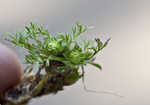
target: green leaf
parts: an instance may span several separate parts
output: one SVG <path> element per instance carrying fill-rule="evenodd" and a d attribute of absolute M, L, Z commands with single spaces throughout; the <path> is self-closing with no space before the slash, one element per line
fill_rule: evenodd
<path fill-rule="evenodd" d="M 89 26 L 85 26 L 83 30 L 82 29 L 82 33 L 86 31 L 87 31 L 88 27 Z"/>
<path fill-rule="evenodd" d="M 103 45 L 100 50 L 101 50 L 105 47 L 106 47 L 108 43 L 111 39 L 109 38 Z"/>
<path fill-rule="evenodd" d="M 35 23 L 34 25 L 31 21 L 30 24 L 33 30 L 34 28 L 35 30 Z"/>
<path fill-rule="evenodd" d="M 90 64 L 96 67 L 101 70 L 102 70 L 102 66 L 99 64 L 92 62 L 87 62 Z"/>
<path fill-rule="evenodd" d="M 73 29 L 72 30 L 73 34 L 77 33 L 76 32 L 76 26 L 71 28 Z"/>
<path fill-rule="evenodd" d="M 28 30 L 26 31 L 30 33 L 31 32 L 29 28 L 30 27 L 25 26 L 25 29 Z"/>

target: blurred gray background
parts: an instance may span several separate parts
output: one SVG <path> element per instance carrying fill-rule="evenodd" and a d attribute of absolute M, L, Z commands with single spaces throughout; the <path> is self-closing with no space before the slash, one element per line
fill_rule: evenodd
<path fill-rule="evenodd" d="M 36 21 L 42 24 L 48 25 L 49 29 L 52 33 L 70 31 L 70 26 L 77 21 L 90 26 L 94 26 L 94 28 L 87 31 L 84 36 L 91 39 L 97 37 L 99 37 L 105 40 L 110 37 L 112 38 L 109 44 L 97 57 L 96 62 L 102 64 L 103 68 L 102 72 L 91 66 L 86 67 L 85 81 L 88 88 L 98 91 L 112 91 L 124 96 L 124 98 L 120 98 L 112 95 L 106 94 L 100 94 L 90 93 L 83 90 L 83 86 L 81 80 L 74 85 L 69 87 L 65 87 L 65 91 L 60 92 L 56 95 L 48 95 L 41 98 L 33 99 L 28 105 L 132 105 L 150 105 L 150 46 L 149 48 L 150 42 L 150 0 L 0 0 L 0 42 L 8 45 L 12 48 L 12 46 L 2 39 L 7 36 L 6 32 L 14 32 L 19 31 L 23 29 L 24 25 L 26 25 L 31 21 Z M 14 48 L 14 50 L 20 57 L 20 59 L 23 59 L 21 51 L 18 49 Z"/>

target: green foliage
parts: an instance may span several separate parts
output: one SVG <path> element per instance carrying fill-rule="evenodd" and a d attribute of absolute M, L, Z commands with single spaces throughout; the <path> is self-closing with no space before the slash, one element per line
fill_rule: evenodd
<path fill-rule="evenodd" d="M 42 25 L 34 24 L 32 22 L 28 25 L 30 26 L 25 26 L 24 32 L 18 32 L 15 34 L 13 34 L 9 33 L 9 38 L 6 40 L 8 40 L 13 44 L 16 46 L 18 46 L 27 50 L 28 52 L 25 57 L 25 63 L 28 64 L 32 65 L 37 64 L 42 64 L 46 66 L 47 67 L 51 66 L 51 61 L 58 61 L 64 64 L 62 65 L 64 66 L 58 67 L 58 70 L 65 70 L 69 68 L 80 67 L 85 65 L 89 63 L 98 68 L 101 69 L 101 67 L 100 65 L 93 62 L 95 60 L 93 60 L 96 54 L 102 50 L 107 44 L 109 40 L 108 40 L 105 42 L 104 43 L 99 39 L 98 38 L 92 41 L 83 40 L 79 41 L 77 41 L 78 36 L 79 36 L 87 30 L 88 28 L 87 26 L 83 26 L 80 24 L 76 23 L 76 25 L 72 27 L 72 29 L 71 33 L 59 33 L 55 36 L 53 36 L 49 33 L 48 29 L 44 28 Z"/>

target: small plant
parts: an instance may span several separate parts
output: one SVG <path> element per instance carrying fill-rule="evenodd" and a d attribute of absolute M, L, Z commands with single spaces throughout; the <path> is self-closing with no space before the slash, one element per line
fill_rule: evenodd
<path fill-rule="evenodd" d="M 95 55 L 101 51 L 108 43 L 110 39 L 103 43 L 99 38 L 97 38 L 93 41 L 89 40 L 80 40 L 77 38 L 89 28 L 87 27 L 77 23 L 72 28 L 71 32 L 69 33 L 58 33 L 57 35 L 53 36 L 49 33 L 48 29 L 43 27 L 42 25 L 35 24 L 31 22 L 29 26 L 25 26 L 25 28 L 23 32 L 22 33 L 18 32 L 14 34 L 9 33 L 9 38 L 7 38 L 7 40 L 17 47 L 20 47 L 27 51 L 27 53 L 25 56 L 25 61 L 24 63 L 28 65 L 24 71 L 24 76 L 22 82 L 18 87 L 7 92 L 5 96 L 6 101 L 12 103 L 16 104 L 26 102 L 33 97 L 35 97 L 43 95 L 49 93 L 55 93 L 63 89 L 63 86 L 70 85 L 74 84 L 76 81 L 84 76 L 84 67 L 88 64 L 90 64 L 96 67 L 101 70 L 102 69 L 101 65 L 98 64 L 94 62 L 95 58 Z M 12 92 L 16 92 L 16 96 L 11 96 Z M 38 69 L 33 68 L 37 65 Z M 80 73 L 80 67 L 82 71 L 82 73 Z M 42 74 L 41 71 L 45 71 Z M 17 91 L 21 91 L 20 93 Z"/>

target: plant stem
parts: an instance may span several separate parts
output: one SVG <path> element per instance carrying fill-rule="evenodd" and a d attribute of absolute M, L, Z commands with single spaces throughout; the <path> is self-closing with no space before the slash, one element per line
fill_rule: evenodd
<path fill-rule="evenodd" d="M 42 79 L 37 85 L 33 91 L 32 93 L 33 97 L 38 95 L 44 86 L 47 82 L 48 80 L 52 75 L 50 73 L 46 73 L 46 74 Z"/>

